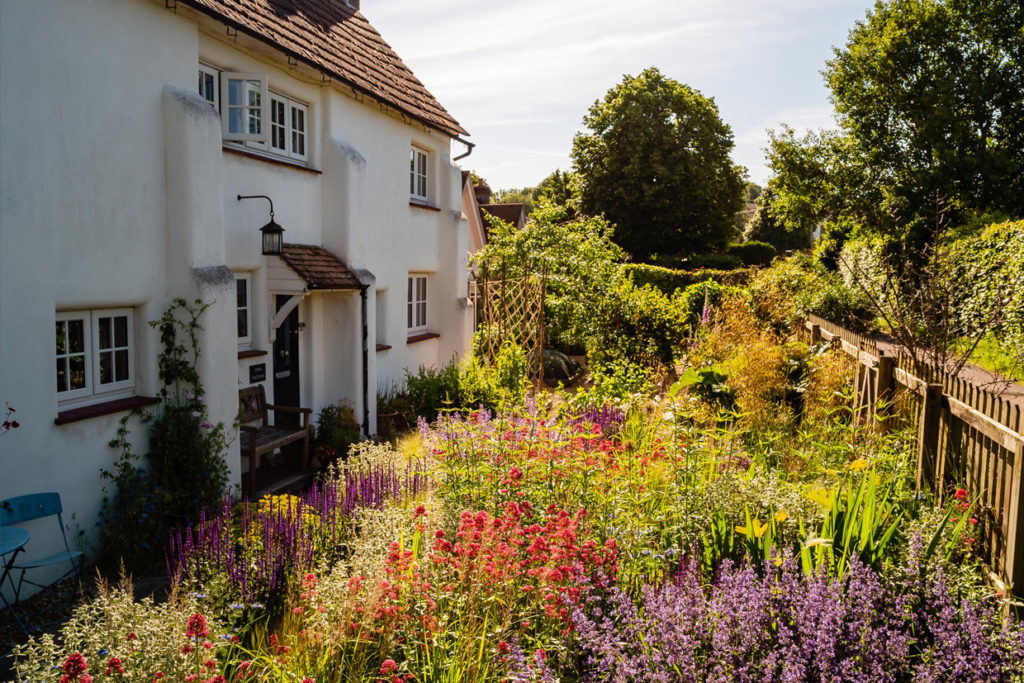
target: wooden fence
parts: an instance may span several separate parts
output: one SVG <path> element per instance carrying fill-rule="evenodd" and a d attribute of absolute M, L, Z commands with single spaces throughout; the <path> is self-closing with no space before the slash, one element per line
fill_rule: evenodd
<path fill-rule="evenodd" d="M 1017 596 L 1024 596 L 1024 438 L 1021 406 L 938 368 L 916 366 L 911 357 L 881 350 L 877 341 L 852 332 L 816 316 L 810 316 L 805 324 L 812 341 L 834 341 L 858 362 L 856 402 L 856 419 L 875 422 L 881 430 L 887 429 L 900 414 L 908 415 L 917 432 L 917 486 L 929 486 L 941 501 L 958 487 L 966 488 L 972 501 L 977 499 L 977 525 L 966 533 L 1000 581 L 1013 584 Z"/>

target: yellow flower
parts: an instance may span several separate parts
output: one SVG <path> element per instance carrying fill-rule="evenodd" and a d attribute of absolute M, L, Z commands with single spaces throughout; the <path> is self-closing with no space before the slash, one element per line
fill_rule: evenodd
<path fill-rule="evenodd" d="M 807 498 L 827 508 L 831 506 L 831 492 L 827 489 L 812 489 L 806 493 Z"/>
<path fill-rule="evenodd" d="M 788 518 L 788 514 L 783 510 L 779 510 L 774 516 L 775 521 L 778 523 L 784 522 Z"/>
<path fill-rule="evenodd" d="M 847 464 L 845 468 L 851 471 L 858 472 L 862 471 L 870 467 L 871 463 L 865 459 L 861 458 Z"/>

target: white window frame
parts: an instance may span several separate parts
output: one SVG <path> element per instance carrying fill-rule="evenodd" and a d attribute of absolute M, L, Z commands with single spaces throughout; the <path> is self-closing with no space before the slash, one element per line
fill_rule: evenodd
<path fill-rule="evenodd" d="M 410 336 L 426 332 L 428 328 L 428 306 L 429 296 L 428 275 L 423 273 L 409 273 L 407 281 L 407 291 L 406 312 L 407 332 Z"/>
<path fill-rule="evenodd" d="M 211 101 L 202 90 L 202 83 L 198 83 L 199 92 L 200 96 L 210 102 L 214 109 L 220 111 L 220 103 L 219 90 L 221 81 L 220 76 L 220 72 L 216 69 L 200 62 L 198 68 L 198 77 L 206 76 L 212 78 L 213 86 L 213 98 Z"/>
<path fill-rule="evenodd" d="M 245 282 L 245 296 L 246 300 L 245 311 L 245 320 L 247 335 L 238 335 L 237 342 L 239 347 L 249 347 L 252 343 L 252 315 L 253 307 L 252 284 L 251 274 L 247 272 L 234 273 L 236 286 L 236 334 L 238 313 L 244 308 L 238 304 L 237 295 L 238 282 Z"/>
<path fill-rule="evenodd" d="M 85 387 L 56 392 L 59 404 L 96 402 L 134 394 L 136 381 L 135 360 L 134 313 L 131 308 L 100 309 L 57 312 L 55 318 L 55 333 L 57 323 L 79 320 L 83 321 L 83 332 Z M 101 355 L 106 352 L 115 353 L 119 351 L 127 351 L 127 378 L 120 381 L 101 382 Z M 125 344 L 118 345 L 112 329 L 111 346 L 100 348 L 100 319 L 116 317 L 126 317 L 126 333 Z M 55 346 L 55 359 L 69 356 L 69 353 L 57 354 Z"/>
<path fill-rule="evenodd" d="M 416 146 L 412 145 L 410 149 L 410 200 L 419 203 L 427 203 L 429 191 L 429 165 L 430 157 L 428 151 Z"/>
<path fill-rule="evenodd" d="M 220 74 L 221 90 L 221 112 L 223 141 L 244 141 L 267 142 L 270 125 L 270 100 L 267 74 L 232 72 L 225 71 Z M 259 131 L 255 133 L 241 132 L 231 132 L 230 127 L 231 112 L 235 110 L 243 110 L 243 121 L 247 118 L 245 113 L 259 112 Z M 231 85 L 232 81 L 241 81 L 243 85 L 243 95 L 247 101 L 250 94 L 257 91 L 259 95 L 259 105 L 249 105 L 245 103 L 237 105 L 230 102 Z"/>
<path fill-rule="evenodd" d="M 309 121 L 309 110 L 308 105 L 272 91 L 270 95 L 270 134 L 268 138 L 268 149 L 273 153 L 293 159 L 304 161 L 308 161 Z M 280 147 L 275 144 L 274 134 L 275 128 L 283 128 L 284 146 Z M 279 123 L 274 121 L 279 105 L 284 117 L 284 123 Z M 296 150 L 296 135 L 301 135 L 302 143 L 302 151 Z M 301 115 L 302 127 L 300 131 L 295 124 L 295 115 Z"/>

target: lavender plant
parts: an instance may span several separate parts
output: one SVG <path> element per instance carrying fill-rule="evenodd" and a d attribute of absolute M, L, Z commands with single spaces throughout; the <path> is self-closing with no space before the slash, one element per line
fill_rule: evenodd
<path fill-rule="evenodd" d="M 752 565 L 737 568 L 725 561 L 712 579 L 705 579 L 696 561 L 686 561 L 672 581 L 642 585 L 636 602 L 626 591 L 616 587 L 600 598 L 595 595 L 574 611 L 573 619 L 585 681 L 859 681 L 1005 681 L 1024 675 L 1024 630 L 1018 622 L 1001 625 L 992 605 L 954 599 L 940 572 L 927 581 L 913 565 L 902 575 L 885 578 L 854 558 L 845 577 L 836 579 L 823 572 L 807 576 L 791 557 L 778 568 L 768 566 L 761 577 Z"/>

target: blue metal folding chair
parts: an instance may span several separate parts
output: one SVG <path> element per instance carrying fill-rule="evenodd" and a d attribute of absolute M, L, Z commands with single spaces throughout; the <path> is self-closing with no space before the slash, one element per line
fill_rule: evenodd
<path fill-rule="evenodd" d="M 73 576 L 81 577 L 83 551 L 71 551 L 66 535 L 62 517 L 62 505 L 59 494 L 55 492 L 48 492 L 14 497 L 0 502 L 0 526 L 7 526 L 23 522 L 52 516 L 56 516 L 58 526 L 64 545 L 64 550 L 42 558 L 26 560 L 17 559 L 4 568 L 8 573 L 7 577 L 14 589 L 15 606 L 20 600 L 20 593 L 25 583 L 42 588 L 46 588 Z M 60 577 L 45 584 L 25 579 L 27 571 L 60 565 L 64 563 L 70 563 L 71 567 Z M 11 575 L 16 571 L 21 571 L 16 586 Z"/>

